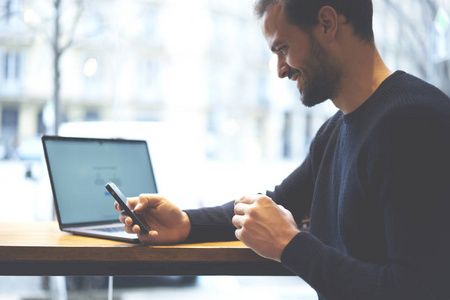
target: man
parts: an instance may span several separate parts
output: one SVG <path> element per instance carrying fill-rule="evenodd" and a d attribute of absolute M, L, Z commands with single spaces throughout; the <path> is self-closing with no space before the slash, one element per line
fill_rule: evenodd
<path fill-rule="evenodd" d="M 376 49 L 372 31 L 372 0 L 259 0 L 254 8 L 262 20 L 262 30 L 270 49 L 278 56 L 278 76 L 296 81 L 304 105 L 312 106 L 330 99 L 340 110 L 322 126 L 311 145 L 310 153 L 303 163 L 277 187 L 263 195 L 248 195 L 219 207 L 182 211 L 160 195 L 144 195 L 129 200 L 129 205 L 142 215 L 154 230 L 148 234 L 139 234 L 139 227 L 123 214 L 119 217 L 128 232 L 137 232 L 142 242 L 149 243 L 189 242 L 238 238 L 260 255 L 280 262 L 310 284 L 318 293 L 320 299 L 449 299 L 450 265 L 450 187 L 447 174 L 450 169 L 450 99 L 436 88 L 400 70 L 393 73 L 386 67 Z M 310 232 L 301 231 L 297 224 L 306 214 L 311 217 Z"/>

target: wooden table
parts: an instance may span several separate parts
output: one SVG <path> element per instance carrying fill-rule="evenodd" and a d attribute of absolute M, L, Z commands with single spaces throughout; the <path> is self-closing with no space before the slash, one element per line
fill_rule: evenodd
<path fill-rule="evenodd" d="M 294 275 L 278 263 L 262 258 L 239 241 L 173 245 L 167 246 L 151 246 L 121 242 L 71 235 L 60 231 L 56 222 L 44 222 L 40 223 L 0 223 L 0 275 L 65 276 L 118 276 L 165 275 L 177 276 L 216 275 Z"/>

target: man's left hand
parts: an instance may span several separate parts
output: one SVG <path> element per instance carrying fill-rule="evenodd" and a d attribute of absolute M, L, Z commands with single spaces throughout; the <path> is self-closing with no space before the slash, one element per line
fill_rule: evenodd
<path fill-rule="evenodd" d="M 233 225 L 238 229 L 235 232 L 236 237 L 261 256 L 280 262 L 282 253 L 286 246 L 298 232 L 300 232 L 294 219 L 291 213 L 283 207 L 277 204 L 271 199 L 264 195 L 249 195 L 236 200 L 234 209 L 235 215 L 232 220 Z"/>

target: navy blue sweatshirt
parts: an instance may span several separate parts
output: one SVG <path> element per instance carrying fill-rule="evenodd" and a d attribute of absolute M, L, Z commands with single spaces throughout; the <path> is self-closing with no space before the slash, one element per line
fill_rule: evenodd
<path fill-rule="evenodd" d="M 346 115 L 339 111 L 323 125 L 312 142 L 309 155 L 299 167 L 272 191 L 267 191 L 268 196 L 291 211 L 298 222 L 306 215 L 311 217 L 310 231 L 297 234 L 285 248 L 280 262 L 311 285 L 318 293 L 320 299 L 334 300 L 341 299 L 409 299 L 450 299 L 450 289 L 446 288 L 450 281 L 450 160 L 450 99 L 436 88 L 404 72 L 398 71 L 385 80 L 369 99 L 355 111 Z M 233 201 L 222 206 L 186 211 L 193 225 L 188 241 L 200 241 L 233 239 L 235 229 L 231 223 L 233 212 Z"/>

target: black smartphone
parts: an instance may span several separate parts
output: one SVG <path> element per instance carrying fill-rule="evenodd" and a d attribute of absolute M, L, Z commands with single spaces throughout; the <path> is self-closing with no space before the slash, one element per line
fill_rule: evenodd
<path fill-rule="evenodd" d="M 134 223 L 138 225 L 139 225 L 141 232 L 145 233 L 149 233 L 149 229 L 138 217 L 126 204 L 127 200 L 125 196 L 113 182 L 108 182 L 105 186 L 105 187 L 108 191 L 120 205 L 123 210 L 124 210 L 125 214 L 132 218 Z"/>

